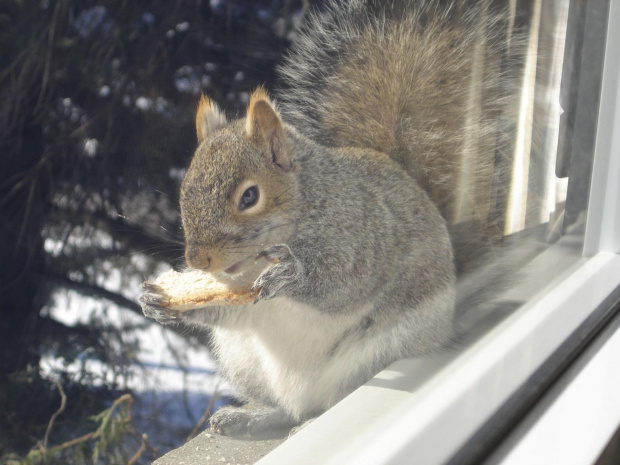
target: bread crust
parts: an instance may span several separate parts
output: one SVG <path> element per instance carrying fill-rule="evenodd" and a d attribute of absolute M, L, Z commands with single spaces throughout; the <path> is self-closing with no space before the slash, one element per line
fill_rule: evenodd
<path fill-rule="evenodd" d="M 162 307 L 179 311 L 186 311 L 211 306 L 240 305 L 253 302 L 258 294 L 258 288 L 253 291 L 248 288 L 232 288 L 214 278 L 211 274 L 196 270 L 181 272 L 170 270 L 157 278 L 154 282 L 148 283 L 150 290 L 160 295 Z"/>

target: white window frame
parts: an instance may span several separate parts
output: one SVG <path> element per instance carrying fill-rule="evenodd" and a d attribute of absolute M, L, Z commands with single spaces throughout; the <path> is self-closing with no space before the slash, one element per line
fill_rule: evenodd
<path fill-rule="evenodd" d="M 400 361 L 392 365 L 262 459 L 258 464 L 422 464 L 467 463 L 487 457 L 489 463 L 572 464 L 592 463 L 620 424 L 620 376 L 602 377 L 600 366 L 620 366 L 620 335 L 616 330 L 620 325 L 614 320 L 592 344 L 592 338 L 613 317 L 612 312 L 620 297 L 620 0 L 611 0 L 591 188 L 582 258 L 566 260 L 569 236 L 545 251 L 528 266 L 543 279 L 556 278 L 547 290 L 505 318 L 472 344 L 458 353 L 444 353 L 425 359 Z M 559 371 L 565 368 L 567 343 L 573 353 L 576 346 L 586 350 L 561 377 Z M 587 402 L 578 410 L 574 398 L 598 399 L 603 395 L 610 408 L 591 408 Z M 498 427 L 513 431 L 502 444 L 487 440 Z M 520 399 L 528 397 L 542 399 L 528 413 Z M 556 381 L 550 390 L 544 375 L 551 372 Z M 591 389 L 605 383 L 604 393 Z M 559 463 L 553 459 L 559 452 L 563 458 Z M 587 413 L 587 421 L 579 421 L 580 415 Z M 524 420 L 515 425 L 516 417 Z M 599 425 L 592 432 L 591 424 Z M 491 448 L 496 451 L 489 459 Z"/>

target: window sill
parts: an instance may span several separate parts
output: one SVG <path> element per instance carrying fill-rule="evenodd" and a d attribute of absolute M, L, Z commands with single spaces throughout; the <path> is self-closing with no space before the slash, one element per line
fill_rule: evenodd
<path fill-rule="evenodd" d="M 506 432 L 554 380 L 604 321 L 608 321 L 611 309 L 620 296 L 620 256 L 603 252 L 591 258 L 576 258 L 565 253 L 565 246 L 558 244 L 548 249 L 526 267 L 527 280 L 511 289 L 507 300 L 513 300 L 520 292 L 529 295 L 531 283 L 549 281 L 550 275 L 557 279 L 518 309 L 506 316 L 483 335 L 459 351 L 441 353 L 424 359 L 398 361 L 385 370 L 261 460 L 259 464 L 365 464 L 408 463 L 412 458 L 423 464 L 448 463 L 458 454 L 459 462 L 480 458 L 498 441 L 497 432 Z M 490 320 L 497 319 L 498 315 L 490 315 Z"/>

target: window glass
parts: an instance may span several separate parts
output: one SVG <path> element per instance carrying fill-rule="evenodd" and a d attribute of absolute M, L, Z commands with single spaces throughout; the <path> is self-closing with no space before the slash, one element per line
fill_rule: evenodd
<path fill-rule="evenodd" d="M 183 268 L 184 239 L 179 212 L 179 188 L 196 146 L 194 114 L 201 92 L 210 95 L 232 118 L 244 116 L 252 90 L 263 84 L 270 91 L 283 85 L 276 72 L 310 8 L 326 13 L 323 0 L 157 2 L 29 1 L 0 3 L 0 263 L 0 296 L 3 308 L 1 373 L 9 373 L 5 414 L 0 415 L 0 429 L 14 432 L 5 441 L 20 458 L 47 440 L 46 427 L 58 432 L 52 421 L 63 394 L 55 381 L 72 393 L 59 445 L 83 436 L 90 420 L 128 390 L 135 396 L 136 431 L 126 436 L 131 452 L 119 440 L 108 449 L 128 461 L 141 446 L 141 432 L 149 433 L 143 460 L 152 459 L 161 451 L 181 445 L 194 427 L 202 428 L 201 413 L 232 401 L 236 391 L 217 375 L 207 333 L 174 326 L 164 327 L 144 318 L 139 303 L 140 283 L 174 267 Z M 505 8 L 509 13 L 502 21 L 502 53 L 485 54 L 491 47 L 480 38 L 468 83 L 470 106 L 461 118 L 470 122 L 478 118 L 481 81 L 509 75 L 500 97 L 511 103 L 495 116 L 498 124 L 492 133 L 466 135 L 459 154 L 459 178 L 453 183 L 460 196 L 459 207 L 449 213 L 455 243 L 466 252 L 468 240 L 475 244 L 481 223 L 493 230 L 486 256 L 478 260 L 459 259 L 457 329 L 459 338 L 454 350 L 417 362 L 431 363 L 411 386 L 420 386 L 516 311 L 544 296 L 554 284 L 583 259 L 582 255 L 599 104 L 609 1 L 539 0 L 492 0 L 481 21 Z M 485 172 L 481 190 L 470 192 L 471 167 L 483 156 L 492 168 Z M 76 451 L 68 449 L 55 458 L 63 463 Z M 44 407 L 30 403 L 31 399 L 46 399 Z M 97 445 L 89 444 L 84 455 L 90 455 Z"/>
<path fill-rule="evenodd" d="M 503 235 L 497 254 L 485 268 L 508 274 L 506 289 L 518 287 L 519 283 L 528 283 L 511 294 L 515 308 L 549 286 L 557 276 L 537 277 L 535 267 L 522 268 L 544 250 L 555 244 L 564 266 L 581 258 L 595 141 L 606 27 L 607 7 L 602 3 L 596 6 L 565 0 L 509 3 L 514 20 L 508 24 L 509 35 L 521 38 L 518 49 L 521 85 L 516 103 L 517 116 L 508 118 L 503 128 L 510 130 L 511 138 L 506 149 L 510 175 L 495 192 L 495 205 L 499 207 L 498 221 Z M 484 273 L 477 282 L 482 288 L 489 275 Z"/>

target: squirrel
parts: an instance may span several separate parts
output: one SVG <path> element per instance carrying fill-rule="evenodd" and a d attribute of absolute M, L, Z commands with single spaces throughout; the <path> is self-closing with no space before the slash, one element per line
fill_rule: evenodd
<path fill-rule="evenodd" d="M 230 381 L 248 406 L 222 408 L 211 417 L 211 428 L 224 435 L 255 434 L 269 428 L 292 427 L 321 414 L 391 363 L 402 358 L 419 357 L 446 346 L 452 339 L 455 308 L 455 283 L 460 268 L 459 257 L 471 256 L 472 243 L 453 237 L 461 225 L 481 225 L 464 229 L 479 244 L 492 213 L 493 168 L 496 161 L 498 120 L 506 101 L 502 85 L 502 61 L 507 43 L 503 13 L 494 10 L 489 1 L 440 0 L 330 0 L 323 12 L 310 14 L 278 71 L 285 84 L 272 100 L 261 86 L 251 94 L 245 118 L 229 121 L 217 104 L 203 95 L 195 118 L 199 144 L 181 185 L 180 208 L 186 244 L 185 256 L 188 267 L 206 271 L 237 285 L 250 285 L 259 293 L 255 304 L 199 309 L 181 313 L 162 308 L 150 290 L 140 298 L 145 315 L 163 323 L 179 323 L 212 329 L 213 351 L 224 377 Z"/>

